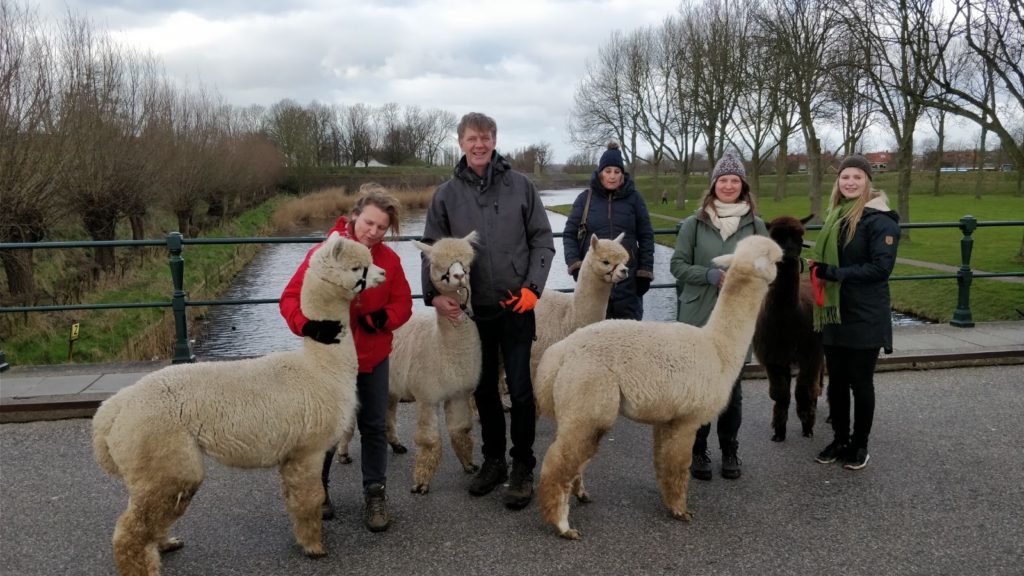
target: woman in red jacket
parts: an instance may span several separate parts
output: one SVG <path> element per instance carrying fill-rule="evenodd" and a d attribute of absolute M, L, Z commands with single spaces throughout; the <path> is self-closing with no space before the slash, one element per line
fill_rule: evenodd
<path fill-rule="evenodd" d="M 412 314 L 411 291 L 402 268 L 399 256 L 381 241 L 389 229 L 398 236 L 400 202 L 378 185 L 365 185 L 360 190 L 361 194 L 351 214 L 351 221 L 342 215 L 331 230 L 361 243 L 370 249 L 374 264 L 385 270 L 386 279 L 383 284 L 363 291 L 350 305 L 351 328 L 358 359 L 357 391 L 359 404 L 357 419 L 361 440 L 361 464 L 365 499 L 364 522 L 370 531 L 379 532 L 387 529 L 390 523 L 385 494 L 388 447 L 386 436 L 386 416 L 388 404 L 389 355 L 392 349 L 393 331 L 406 322 Z M 318 247 L 310 251 L 289 282 L 280 299 L 280 310 L 290 329 L 297 335 L 307 336 L 324 343 L 332 343 L 342 328 L 339 322 L 308 319 L 301 313 L 300 292 L 310 256 Z M 324 519 L 334 518 L 334 511 L 328 489 L 330 468 L 336 448 L 332 448 L 325 456 L 322 477 L 326 497 L 322 509 Z"/>

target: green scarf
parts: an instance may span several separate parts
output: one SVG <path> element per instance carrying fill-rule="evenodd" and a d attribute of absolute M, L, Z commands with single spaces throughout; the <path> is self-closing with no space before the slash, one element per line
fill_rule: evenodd
<path fill-rule="evenodd" d="M 817 238 L 816 243 L 812 251 L 812 257 L 814 261 L 838 267 L 839 263 L 839 248 L 841 240 L 839 236 L 842 221 L 847 217 L 854 203 L 845 199 L 836 207 L 829 211 Z M 840 312 L 840 282 L 822 280 L 825 284 L 824 295 L 824 303 L 822 307 L 814 306 L 814 330 L 820 332 L 826 324 L 837 324 L 841 323 Z"/>

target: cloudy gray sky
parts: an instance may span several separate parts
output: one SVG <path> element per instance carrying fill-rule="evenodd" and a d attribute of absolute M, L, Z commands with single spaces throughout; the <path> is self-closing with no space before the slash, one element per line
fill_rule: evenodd
<path fill-rule="evenodd" d="M 577 151 L 567 140 L 567 120 L 574 93 L 588 58 L 593 60 L 611 32 L 658 24 L 677 9 L 677 0 L 534 0 L 458 2 L 450 0 L 305 0 L 283 1 L 261 0 L 35 0 L 42 15 L 56 21 L 68 10 L 83 15 L 124 42 L 159 55 L 171 76 L 212 86 L 232 105 L 271 104 L 287 97 L 304 104 L 314 100 L 331 103 L 380 105 L 388 102 L 449 110 L 459 116 L 470 111 L 482 111 L 497 119 L 499 148 L 509 150 L 542 141 L 551 143 L 557 162 Z"/>

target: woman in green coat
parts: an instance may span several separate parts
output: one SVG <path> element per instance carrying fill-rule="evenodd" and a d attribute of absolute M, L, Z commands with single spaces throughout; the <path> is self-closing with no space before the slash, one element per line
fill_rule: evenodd
<path fill-rule="evenodd" d="M 755 215 L 755 205 L 741 160 L 727 153 L 716 164 L 711 176 L 711 184 L 703 199 L 700 209 L 681 223 L 670 268 L 676 279 L 678 296 L 677 320 L 699 327 L 706 323 L 717 301 L 719 290 L 727 275 L 727 271 L 711 266 L 712 257 L 733 253 L 739 240 L 755 234 L 767 236 L 767 230 L 763 220 Z M 742 419 L 742 395 L 740 379 L 736 379 L 727 408 L 718 416 L 717 429 L 722 456 L 721 476 L 735 480 L 741 476 L 741 462 L 738 456 L 738 432 Z M 710 433 L 710 422 L 698 429 L 693 449 L 691 476 L 701 480 L 710 480 L 712 476 L 711 458 L 707 448 L 707 440 Z"/>

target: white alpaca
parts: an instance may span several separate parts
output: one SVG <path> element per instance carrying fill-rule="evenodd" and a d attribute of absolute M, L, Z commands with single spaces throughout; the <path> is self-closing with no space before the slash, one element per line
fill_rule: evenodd
<path fill-rule="evenodd" d="M 395 332 L 390 363 L 387 429 L 388 442 L 396 453 L 406 452 L 397 435 L 396 417 L 398 401 L 417 401 L 417 427 L 414 438 L 417 448 L 412 493 L 426 494 L 440 462 L 442 451 L 437 409 L 443 404 L 446 423 L 454 452 L 467 473 L 474 473 L 478 468 L 473 462 L 472 416 L 469 399 L 478 382 L 482 364 L 479 334 L 474 323 L 465 312 L 454 323 L 437 311 L 423 310 L 415 313 L 410 320 Z M 426 255 L 430 263 L 430 280 L 439 293 L 466 304 L 470 301 L 469 279 L 474 253 L 472 243 L 476 241 L 476 233 L 472 232 L 463 238 L 443 238 L 430 245 L 414 241 L 414 245 Z M 350 462 L 346 451 L 355 429 L 349 428 L 339 444 L 339 459 Z"/>
<path fill-rule="evenodd" d="M 609 298 L 614 284 L 628 278 L 628 267 L 629 253 L 621 244 L 624 232 L 613 240 L 599 240 L 595 234 L 590 237 L 590 246 L 580 268 L 577 285 L 572 294 L 546 289 L 534 308 L 536 321 L 536 339 L 531 348 L 531 376 L 535 379 L 537 367 L 544 352 L 552 345 L 580 328 L 605 319 Z"/>
<path fill-rule="evenodd" d="M 558 434 L 544 457 L 539 487 L 539 499 L 544 520 L 556 526 L 560 536 L 577 540 L 580 534 L 568 525 L 569 494 L 591 458 L 596 454 L 600 438 L 613 426 L 620 413 L 632 420 L 654 425 L 654 465 L 663 500 L 675 518 L 688 521 L 687 496 L 691 450 L 697 428 L 714 417 L 725 407 L 750 345 L 758 312 L 783 253 L 780 247 L 767 237 L 753 236 L 740 241 L 734 254 L 714 259 L 717 265 L 730 267 L 727 278 L 707 325 L 699 328 L 683 323 L 660 323 L 608 320 L 581 329 L 548 349 L 538 367 L 538 381 L 550 394 L 537 398 L 542 412 L 555 418 Z"/>
<path fill-rule="evenodd" d="M 102 469 L 123 481 L 130 495 L 126 511 L 119 517 L 113 536 L 114 560 L 122 575 L 158 575 L 160 568 L 159 552 L 180 547 L 180 541 L 166 536 L 171 524 L 183 514 L 204 478 L 203 455 L 207 454 L 226 466 L 245 468 L 279 467 L 286 506 L 296 539 L 307 556 L 324 556 L 320 506 L 325 497 L 320 479 L 324 453 L 355 417 L 357 358 L 349 329 L 349 303 L 361 290 L 383 283 L 385 271 L 374 265 L 367 247 L 332 234 L 311 257 L 300 296 L 302 314 L 311 319 L 340 321 L 342 330 L 336 343 L 324 344 L 305 337 L 302 349 L 247 360 L 177 365 L 164 368 L 119 391 L 100 406 L 93 419 L 93 454 Z"/>

